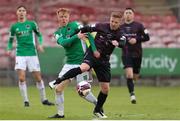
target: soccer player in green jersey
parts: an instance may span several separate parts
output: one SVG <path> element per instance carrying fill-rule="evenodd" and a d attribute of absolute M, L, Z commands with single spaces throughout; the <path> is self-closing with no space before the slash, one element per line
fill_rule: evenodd
<path fill-rule="evenodd" d="M 85 44 L 83 40 L 82 42 L 81 39 L 85 39 L 86 37 L 86 35 L 80 32 L 77 34 L 71 37 L 69 36 L 73 33 L 78 29 L 79 25 L 77 22 L 69 22 L 70 14 L 70 13 L 69 9 L 64 8 L 60 8 L 57 12 L 57 15 L 59 24 L 59 28 L 54 34 L 55 39 L 56 39 L 58 44 L 62 46 L 65 50 L 65 54 L 67 59 L 66 62 L 66 63 L 63 67 L 60 73 L 59 72 L 59 77 L 60 77 L 69 70 L 75 67 L 79 67 L 79 66 L 83 59 L 84 55 L 83 44 Z M 54 86 L 55 88 L 55 94 L 57 109 L 57 114 L 54 115 L 48 118 L 64 118 L 64 90 L 66 86 L 70 83 L 71 79 L 67 79 L 69 80 L 63 82 L 59 84 Z M 89 78 L 88 72 L 86 72 L 76 76 L 77 85 L 79 85 L 83 86 L 84 83 L 84 88 L 88 87 L 87 91 L 81 92 L 81 88 L 79 91 L 78 89 L 80 95 L 84 97 L 83 98 L 92 103 L 96 106 L 97 100 L 96 98 L 89 89 L 89 85 L 91 85 L 87 82 L 88 76 Z M 90 42 L 92 45 L 92 50 L 95 51 L 96 51 L 95 45 L 92 44 L 93 40 L 94 39 L 90 37 Z M 50 85 L 54 83 L 56 81 L 53 81 L 49 83 Z"/>
<path fill-rule="evenodd" d="M 46 97 L 44 82 L 43 82 L 40 71 L 40 66 L 39 62 L 35 45 L 35 41 L 34 32 L 38 37 L 38 43 L 39 41 L 38 50 L 41 52 L 43 52 L 42 41 L 42 36 L 38 29 L 36 22 L 27 20 L 26 17 L 27 13 L 26 8 L 25 6 L 20 6 L 17 8 L 16 15 L 17 13 L 18 22 L 17 22 L 11 26 L 10 31 L 10 36 L 7 47 L 7 54 L 10 56 L 13 48 L 13 40 L 15 35 L 16 37 L 17 42 L 16 53 L 16 57 L 15 70 L 17 71 L 19 82 L 19 88 L 24 101 L 24 105 L 25 107 L 29 107 L 29 101 L 27 92 L 26 79 L 25 77 L 26 73 L 26 67 L 31 72 L 36 82 L 36 85 L 39 90 L 40 94 L 41 101 L 43 105 L 54 105 L 54 104 L 48 101 Z"/>

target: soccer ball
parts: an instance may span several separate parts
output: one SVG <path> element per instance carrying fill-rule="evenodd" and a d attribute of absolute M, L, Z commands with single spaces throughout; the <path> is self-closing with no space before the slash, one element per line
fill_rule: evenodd
<path fill-rule="evenodd" d="M 83 81 L 79 83 L 78 83 L 76 87 L 78 94 L 83 97 L 87 95 L 91 90 L 91 86 L 87 81 Z"/>

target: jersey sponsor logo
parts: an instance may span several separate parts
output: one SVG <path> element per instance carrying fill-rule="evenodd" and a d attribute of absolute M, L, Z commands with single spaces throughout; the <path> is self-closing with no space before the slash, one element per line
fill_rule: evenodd
<path fill-rule="evenodd" d="M 20 31 L 20 29 L 18 28 L 15 29 L 17 36 L 29 36 L 30 32 L 29 34 L 29 30 Z M 27 29 L 27 26 L 26 27 Z M 30 27 L 30 26 L 29 25 L 29 27 Z"/>
<path fill-rule="evenodd" d="M 70 35 L 67 35 L 66 38 L 70 38 Z"/>
<path fill-rule="evenodd" d="M 22 35 L 22 32 L 17 32 L 17 35 L 20 36 Z"/>
<path fill-rule="evenodd" d="M 131 27 L 125 27 L 126 31 L 129 32 L 131 31 Z"/>
<path fill-rule="evenodd" d="M 124 36 L 129 37 L 136 37 L 137 34 L 135 33 L 124 33 Z"/>
<path fill-rule="evenodd" d="M 29 36 L 29 34 L 30 34 L 28 30 L 24 31 L 21 31 L 17 32 L 17 35 L 20 36 Z"/>

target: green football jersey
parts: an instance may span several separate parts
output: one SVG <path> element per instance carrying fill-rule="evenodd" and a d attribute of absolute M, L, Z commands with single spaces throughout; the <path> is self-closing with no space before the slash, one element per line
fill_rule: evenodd
<path fill-rule="evenodd" d="M 36 22 L 27 20 L 24 22 L 18 22 L 12 25 L 10 29 L 10 36 L 7 47 L 7 50 L 12 50 L 13 46 L 13 40 L 15 35 L 16 37 L 17 42 L 16 47 L 16 55 L 19 56 L 33 56 L 37 55 L 35 44 L 35 37 L 34 32 L 38 37 L 38 41 L 41 46 L 42 42 L 42 37 L 41 33 L 40 33 L 37 25 Z"/>
<path fill-rule="evenodd" d="M 58 44 L 64 47 L 65 51 L 66 59 L 66 63 L 69 64 L 81 64 L 84 56 L 83 45 L 82 41 L 79 39 L 77 35 L 74 35 L 73 34 L 79 27 L 79 23 L 75 22 L 69 22 L 66 26 L 60 27 L 54 34 L 54 35 L 56 39 Z M 72 35 L 74 36 L 70 37 L 70 35 Z"/>

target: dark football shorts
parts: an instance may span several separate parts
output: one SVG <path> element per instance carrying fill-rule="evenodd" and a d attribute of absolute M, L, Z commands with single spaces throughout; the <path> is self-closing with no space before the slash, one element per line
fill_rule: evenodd
<path fill-rule="evenodd" d="M 93 52 L 89 49 L 88 49 L 85 54 L 83 62 L 84 63 L 88 64 L 91 68 L 93 68 L 96 74 L 97 78 L 99 82 L 110 82 L 111 78 L 110 65 L 109 61 L 107 61 L 101 57 L 98 59 L 94 57 Z"/>
<path fill-rule="evenodd" d="M 122 60 L 124 67 L 124 69 L 130 67 L 134 68 L 133 69 L 133 73 L 138 74 L 140 73 L 142 58 L 143 57 L 134 57 L 122 56 Z"/>

